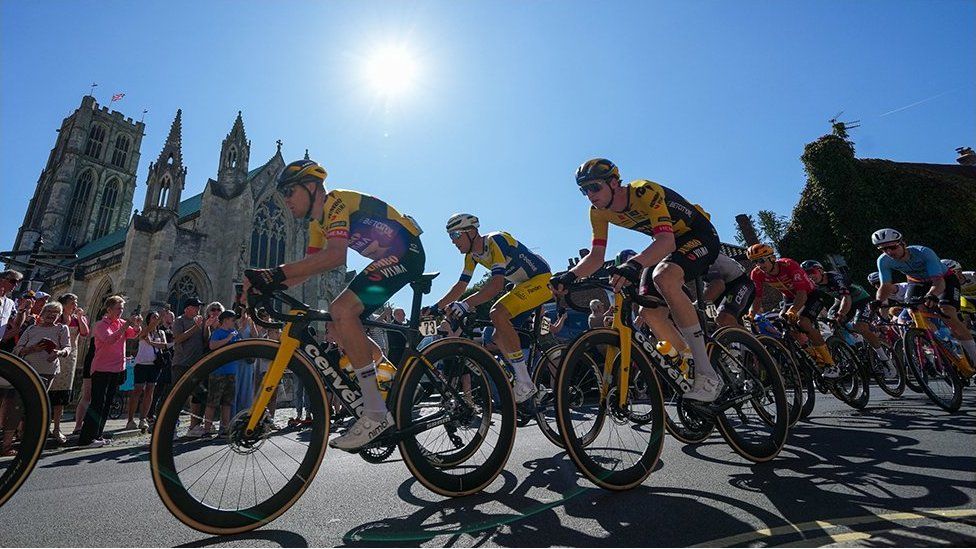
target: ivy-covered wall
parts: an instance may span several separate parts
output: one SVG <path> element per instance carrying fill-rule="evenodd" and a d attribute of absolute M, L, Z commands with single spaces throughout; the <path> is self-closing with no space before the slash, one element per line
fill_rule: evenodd
<path fill-rule="evenodd" d="M 839 253 L 846 259 L 855 282 L 863 282 L 867 273 L 874 271 L 878 253 L 869 240 L 871 233 L 880 228 L 890 227 L 902 231 L 908 243 L 928 246 L 943 258 L 958 259 L 967 271 L 976 269 L 976 167 L 965 166 L 899 163 L 885 160 L 855 158 L 853 144 L 834 135 L 826 135 L 807 145 L 802 156 L 808 179 L 780 247 L 783 254 L 796 260 L 813 259 L 825 260 L 828 253 Z"/>

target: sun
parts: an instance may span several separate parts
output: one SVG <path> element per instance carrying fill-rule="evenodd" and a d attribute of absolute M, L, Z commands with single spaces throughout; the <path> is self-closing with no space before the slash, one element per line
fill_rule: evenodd
<path fill-rule="evenodd" d="M 409 50 L 402 46 L 384 46 L 376 50 L 366 59 L 363 72 L 366 81 L 372 90 L 378 94 L 389 97 L 402 95 L 411 90 L 416 82 L 418 71 L 418 65 L 415 57 Z"/>

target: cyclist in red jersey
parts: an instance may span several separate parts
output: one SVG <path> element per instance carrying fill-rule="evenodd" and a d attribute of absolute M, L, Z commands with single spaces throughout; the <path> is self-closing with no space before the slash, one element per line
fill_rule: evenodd
<path fill-rule="evenodd" d="M 797 262 L 788 258 L 777 259 L 772 248 L 765 244 L 753 244 L 747 251 L 747 258 L 756 262 L 756 266 L 749 275 L 755 286 L 755 298 L 749 313 L 753 316 L 763 311 L 762 300 L 765 282 L 779 291 L 789 303 L 782 316 L 791 323 L 796 325 L 809 337 L 811 345 L 806 349 L 811 356 L 824 367 L 822 373 L 825 378 L 836 378 L 840 376 L 840 370 L 835 364 L 823 338 L 816 326 L 816 320 L 828 301 L 833 304 L 833 298 L 821 291 L 817 287 Z"/>

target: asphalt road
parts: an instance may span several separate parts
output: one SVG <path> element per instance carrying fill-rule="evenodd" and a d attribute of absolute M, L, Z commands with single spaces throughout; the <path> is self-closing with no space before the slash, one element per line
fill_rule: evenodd
<path fill-rule="evenodd" d="M 484 494 L 452 501 L 432 494 L 412 479 L 396 453 L 385 464 L 369 465 L 356 456 L 329 450 L 313 486 L 289 512 L 267 527 L 242 536 L 213 537 L 191 530 L 171 516 L 161 503 L 150 480 L 144 437 L 119 442 L 105 449 L 62 453 L 44 457 L 24 487 L 0 512 L 0 546 L 330 546 L 337 545 L 458 546 L 546 546 L 831 545 L 891 546 L 976 545 L 976 392 L 968 388 L 962 413 L 950 416 L 937 410 L 919 394 L 892 401 L 872 392 L 872 403 L 865 411 L 855 412 L 830 397 L 819 399 L 812 419 L 795 427 L 781 455 L 771 463 L 752 466 L 734 454 L 718 435 L 695 447 L 667 439 L 660 467 L 641 487 L 621 494 L 596 489 L 577 473 L 567 454 L 550 445 L 533 424 L 521 429 L 506 471 Z"/>

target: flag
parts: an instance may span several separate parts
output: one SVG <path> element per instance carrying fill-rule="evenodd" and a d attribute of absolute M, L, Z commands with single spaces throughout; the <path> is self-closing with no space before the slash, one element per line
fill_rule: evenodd
<path fill-rule="evenodd" d="M 121 100 L 125 95 L 125 93 L 118 93 L 114 95 L 113 95 L 111 100 L 114 102 L 115 101 Z"/>

